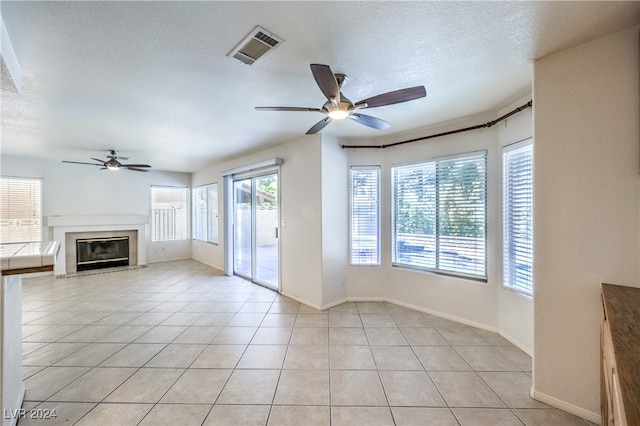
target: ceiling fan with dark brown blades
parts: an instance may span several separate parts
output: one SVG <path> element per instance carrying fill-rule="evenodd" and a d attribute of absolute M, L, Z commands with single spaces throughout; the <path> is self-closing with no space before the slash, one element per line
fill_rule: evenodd
<path fill-rule="evenodd" d="M 109 150 L 109 155 L 107 155 L 108 160 L 104 161 L 96 158 L 90 158 L 98 163 L 79 162 L 73 161 L 61 161 L 67 163 L 89 165 L 97 166 L 101 167 L 100 170 L 117 170 L 124 169 L 141 172 L 148 172 L 151 166 L 146 164 L 122 164 L 119 160 L 127 161 L 128 157 L 123 157 L 119 156 L 117 150 Z"/>
<path fill-rule="evenodd" d="M 348 78 L 345 74 L 334 74 L 328 65 L 316 64 L 310 64 L 311 71 L 318 86 L 327 99 L 322 108 L 288 107 L 256 107 L 256 110 L 265 111 L 305 111 L 322 113 L 327 116 L 321 120 L 309 129 L 306 134 L 313 134 L 318 132 L 328 125 L 331 121 L 349 118 L 363 125 L 379 130 L 383 130 L 389 127 L 390 123 L 378 118 L 362 114 L 356 111 L 363 109 L 395 104 L 418 99 L 426 96 L 425 86 L 417 86 L 380 94 L 354 103 L 344 96 L 341 91 Z"/>

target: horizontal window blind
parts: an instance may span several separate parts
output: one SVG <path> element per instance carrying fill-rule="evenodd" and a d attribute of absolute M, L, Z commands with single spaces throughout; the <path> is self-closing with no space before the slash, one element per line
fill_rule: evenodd
<path fill-rule="evenodd" d="M 355 166 L 350 168 L 350 208 L 351 238 L 351 265 L 380 265 L 380 166 Z"/>
<path fill-rule="evenodd" d="M 188 240 L 187 202 L 188 194 L 188 188 L 164 187 L 159 187 L 155 186 L 151 188 L 152 202 L 152 213 L 151 217 L 152 233 L 152 242 L 178 240 Z"/>
<path fill-rule="evenodd" d="M 504 286 L 527 295 L 532 295 L 533 291 L 533 145 L 528 142 L 505 148 L 503 155 L 503 272 Z"/>
<path fill-rule="evenodd" d="M 195 188 L 193 191 L 194 205 L 193 239 L 218 244 L 218 184 L 216 183 Z"/>
<path fill-rule="evenodd" d="M 6 243 L 15 242 L 29 242 L 42 240 L 42 179 L 35 178 L 1 177 L 0 182 L 0 242 Z"/>
<path fill-rule="evenodd" d="M 482 152 L 393 168 L 393 246 L 392 261 L 397 265 L 421 268 L 438 272 L 482 279 L 486 279 L 486 153 Z"/>

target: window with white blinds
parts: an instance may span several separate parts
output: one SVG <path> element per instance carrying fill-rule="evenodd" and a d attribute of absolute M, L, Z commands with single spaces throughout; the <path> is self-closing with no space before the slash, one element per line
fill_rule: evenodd
<path fill-rule="evenodd" d="M 533 147 L 530 139 L 526 141 L 506 147 L 503 152 L 503 281 L 505 287 L 530 296 L 533 294 Z"/>
<path fill-rule="evenodd" d="M 0 243 L 42 241 L 42 179 L 38 178 L 0 177 Z"/>
<path fill-rule="evenodd" d="M 351 265 L 380 265 L 380 166 L 352 166 L 350 170 L 350 214 L 351 236 Z"/>
<path fill-rule="evenodd" d="M 193 188 L 193 209 L 194 213 L 193 228 L 193 238 L 197 240 L 217 244 L 219 239 L 218 226 L 218 183 Z"/>
<path fill-rule="evenodd" d="M 424 163 L 400 166 L 392 168 L 393 247 L 392 258 L 393 265 L 420 269 L 482 280 L 486 280 L 486 151 L 433 160 Z"/>
<path fill-rule="evenodd" d="M 187 210 L 188 188 L 167 187 L 151 186 L 152 208 L 151 216 L 152 242 L 179 240 L 188 240 L 188 214 Z"/>

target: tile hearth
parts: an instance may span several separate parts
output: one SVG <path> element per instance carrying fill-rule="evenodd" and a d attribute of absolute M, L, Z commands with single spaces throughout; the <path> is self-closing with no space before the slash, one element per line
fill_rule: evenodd
<path fill-rule="evenodd" d="M 226 277 L 218 271 L 192 260 L 152 264 L 148 268 L 56 280 L 53 276 L 23 279 L 23 344 L 26 409 L 55 410 L 55 419 L 20 419 L 20 425 L 152 425 L 281 424 L 312 425 L 431 424 L 448 425 L 589 425 L 585 421 L 530 399 L 531 358 L 498 335 L 391 304 L 367 302 L 345 303 L 322 313 L 237 277 Z"/>

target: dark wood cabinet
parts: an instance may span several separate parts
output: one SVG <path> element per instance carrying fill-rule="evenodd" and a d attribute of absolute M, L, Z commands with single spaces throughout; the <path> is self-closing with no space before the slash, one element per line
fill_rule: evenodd
<path fill-rule="evenodd" d="M 640 425 L 640 288 L 606 284 L 602 284 L 601 358 L 601 401 L 602 425 Z"/>

